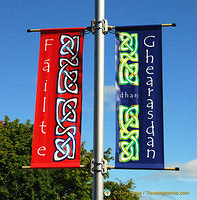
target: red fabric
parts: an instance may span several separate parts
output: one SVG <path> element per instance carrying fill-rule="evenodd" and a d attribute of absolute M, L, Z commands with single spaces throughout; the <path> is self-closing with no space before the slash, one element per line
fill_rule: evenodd
<path fill-rule="evenodd" d="M 77 28 L 75 29 L 48 29 L 41 30 L 40 49 L 39 58 L 38 73 L 35 117 L 32 153 L 31 168 L 52 168 L 75 167 L 80 167 L 80 156 L 81 134 L 81 118 L 82 96 L 82 56 L 83 50 L 84 28 Z"/>

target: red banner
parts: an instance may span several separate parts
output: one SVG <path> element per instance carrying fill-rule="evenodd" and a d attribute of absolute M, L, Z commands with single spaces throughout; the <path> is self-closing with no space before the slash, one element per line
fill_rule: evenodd
<path fill-rule="evenodd" d="M 73 28 L 69 29 L 42 29 L 41 32 L 40 47 L 38 71 L 35 117 L 32 153 L 31 168 L 53 168 L 76 167 L 80 167 L 80 156 L 81 134 L 81 118 L 82 96 L 82 58 L 84 34 L 84 28 Z"/>

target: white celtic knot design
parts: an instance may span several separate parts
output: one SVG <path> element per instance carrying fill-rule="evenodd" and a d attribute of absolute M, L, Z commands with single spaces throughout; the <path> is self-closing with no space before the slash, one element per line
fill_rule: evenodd
<path fill-rule="evenodd" d="M 68 159 L 73 159 L 75 158 L 76 148 L 76 143 L 75 138 L 77 127 L 75 126 L 71 126 L 67 128 L 62 132 L 60 134 L 57 127 L 56 128 L 56 135 L 62 135 L 66 134 L 68 136 L 67 139 L 60 138 L 56 138 L 54 141 L 55 147 L 56 147 L 56 151 L 54 153 L 54 161 L 61 161 L 67 158 Z"/>
<path fill-rule="evenodd" d="M 119 160 L 121 162 L 127 162 L 130 160 L 139 160 L 139 144 L 138 140 L 139 136 L 139 130 L 133 130 L 133 128 L 139 128 L 139 121 L 138 117 L 139 113 L 139 105 L 134 105 L 130 107 L 129 107 L 121 105 L 119 107 L 119 120 L 120 126 L 119 139 L 125 141 L 120 141 L 119 144 L 121 152 L 120 151 Z"/>
<path fill-rule="evenodd" d="M 119 61 L 120 59 L 119 72 L 119 84 L 122 85 L 128 84 L 135 85 L 139 85 L 139 76 L 138 78 L 139 65 L 137 62 L 139 61 L 138 50 L 138 34 L 136 33 L 130 34 L 125 32 L 121 32 L 119 35 L 120 43 L 121 41 L 119 48 L 120 54 Z"/>
<path fill-rule="evenodd" d="M 66 60 L 64 61 L 68 62 L 66 63 L 72 66 L 78 66 L 79 62 L 78 60 L 79 46 L 79 42 L 80 36 L 75 36 L 71 37 L 70 35 L 61 35 L 60 38 L 60 42 L 62 45 L 62 47 L 60 49 L 60 55 L 65 56 L 67 55 L 69 57 L 64 59 Z"/>
<path fill-rule="evenodd" d="M 73 123 L 76 123 L 77 119 L 76 109 L 77 107 L 77 98 L 72 98 L 67 100 L 62 98 L 57 98 L 56 101 L 56 121 L 60 128 L 64 129 L 64 125 L 63 124 L 65 121 Z"/>
<path fill-rule="evenodd" d="M 57 91 L 60 95 L 61 94 L 68 92 L 72 94 L 78 94 L 78 78 L 79 74 L 78 70 L 73 70 L 69 71 L 66 69 L 67 65 L 63 65 L 59 71 L 58 76 L 58 86 Z M 62 64 L 65 59 L 61 58 L 60 61 Z"/>
<path fill-rule="evenodd" d="M 59 50 L 59 69 L 57 79 L 57 91 L 55 119 L 56 119 L 55 135 L 56 137 L 54 140 L 54 145 L 56 149 L 53 155 L 53 159 L 57 162 L 66 159 L 75 159 L 76 151 L 76 145 L 77 124 L 76 126 L 77 120 L 77 115 L 78 99 L 79 91 L 80 87 L 78 82 L 79 78 L 80 69 L 78 69 L 79 65 L 79 56 L 80 36 L 72 36 L 65 34 L 60 35 L 60 40 L 61 46 Z M 75 97 L 72 96 L 75 95 Z"/>

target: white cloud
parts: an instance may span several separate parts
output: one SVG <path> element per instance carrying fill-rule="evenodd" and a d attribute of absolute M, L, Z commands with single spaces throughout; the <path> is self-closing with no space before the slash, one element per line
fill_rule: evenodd
<path fill-rule="evenodd" d="M 115 86 L 113 85 L 105 85 L 104 88 L 104 99 L 107 107 L 106 107 L 108 111 L 115 111 Z"/>
<path fill-rule="evenodd" d="M 116 104 L 115 100 L 116 96 L 115 86 L 113 85 L 105 85 L 104 88 L 104 97 L 105 107 L 105 111 L 115 111 L 115 102 Z M 93 112 L 94 110 L 94 105 L 91 105 L 93 106 L 85 109 L 88 111 L 89 111 Z M 89 94 L 92 96 L 94 96 L 94 91 L 93 91 Z"/>
<path fill-rule="evenodd" d="M 144 200 L 157 200 L 155 198 L 148 196 L 143 196 L 139 199 Z"/>
<path fill-rule="evenodd" d="M 182 176 L 189 177 L 189 178 L 193 178 L 197 179 L 197 159 L 193 159 L 195 160 L 192 160 L 188 162 L 180 164 L 181 172 L 182 172 Z"/>
<path fill-rule="evenodd" d="M 104 92 L 105 102 L 114 102 L 115 100 L 115 86 L 113 85 L 105 85 L 104 88 Z"/>
<path fill-rule="evenodd" d="M 197 180 L 197 159 L 193 159 L 193 160 L 183 163 L 175 163 L 170 165 L 169 167 L 179 167 L 180 169 L 180 171 L 167 171 L 157 172 L 153 174 L 149 175 L 143 178 L 154 181 L 161 179 L 174 179 L 180 181 L 185 181 L 196 182 Z"/>

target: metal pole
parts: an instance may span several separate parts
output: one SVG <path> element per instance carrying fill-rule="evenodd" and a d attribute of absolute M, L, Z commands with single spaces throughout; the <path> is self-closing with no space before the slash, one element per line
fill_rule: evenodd
<path fill-rule="evenodd" d="M 103 200 L 103 176 L 101 166 L 102 168 L 101 164 L 103 161 L 103 156 L 104 149 L 103 151 L 104 129 L 104 40 L 103 25 L 105 5 L 105 0 L 95 0 L 95 35 L 95 58 L 94 91 L 94 164 L 93 189 L 93 199 L 96 200 Z"/>

